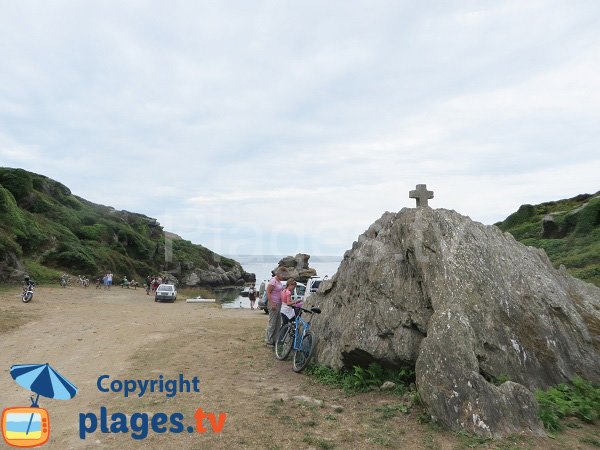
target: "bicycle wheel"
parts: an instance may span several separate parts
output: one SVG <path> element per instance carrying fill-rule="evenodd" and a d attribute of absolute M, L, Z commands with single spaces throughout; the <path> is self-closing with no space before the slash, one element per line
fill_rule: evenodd
<path fill-rule="evenodd" d="M 295 352 L 293 359 L 293 367 L 294 372 L 300 372 L 307 367 L 314 352 L 314 349 L 316 345 L 316 338 L 311 331 L 307 331 L 305 335 L 302 340 L 302 344 L 300 349 Z"/>
<path fill-rule="evenodd" d="M 23 293 L 22 297 L 22 301 L 25 303 L 29 302 L 32 298 L 33 297 L 33 293 L 30 291 Z"/>
<path fill-rule="evenodd" d="M 294 334 L 290 324 L 288 323 L 281 328 L 276 338 L 275 351 L 275 355 L 278 360 L 283 360 L 287 358 L 290 353 L 292 349 L 294 338 Z"/>

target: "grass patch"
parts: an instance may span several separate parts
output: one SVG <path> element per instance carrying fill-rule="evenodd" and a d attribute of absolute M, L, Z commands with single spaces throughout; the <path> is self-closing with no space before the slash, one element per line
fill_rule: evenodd
<path fill-rule="evenodd" d="M 366 368 L 355 366 L 349 371 L 344 370 L 338 371 L 325 366 L 315 365 L 311 365 L 304 371 L 322 384 L 338 387 L 342 389 L 348 393 L 365 392 L 378 389 L 385 381 L 391 381 L 396 385 L 391 392 L 402 395 L 406 393 L 409 389 L 410 384 L 414 383 L 415 377 L 414 370 L 410 369 L 393 370 L 383 368 L 380 364 L 373 362 Z"/>
<path fill-rule="evenodd" d="M 491 437 L 474 434 L 462 431 L 457 433 L 457 437 L 459 441 L 459 445 L 458 448 L 478 448 L 487 444 L 493 441 Z"/>
<path fill-rule="evenodd" d="M 508 381 L 511 381 L 509 376 L 507 375 L 502 374 L 492 380 L 492 383 L 497 386 L 499 386 L 504 383 Z"/>
<path fill-rule="evenodd" d="M 33 319 L 33 315 L 26 313 L 19 309 L 5 308 L 0 308 L 0 333 L 4 333 L 13 330 L 26 323 Z M 16 301 L 20 302 L 20 299 L 15 298 L 15 302 Z"/>
<path fill-rule="evenodd" d="M 374 410 L 381 415 L 375 420 L 388 420 L 395 417 L 400 413 L 405 414 L 410 414 L 410 406 L 402 403 L 392 405 L 386 405 L 379 407 Z"/>
<path fill-rule="evenodd" d="M 536 391 L 536 397 L 540 407 L 539 417 L 543 423 L 545 428 L 551 431 L 559 431 L 565 428 L 564 420 L 570 417 L 575 417 L 588 423 L 593 423 L 600 415 L 600 386 L 594 385 L 590 382 L 579 377 L 575 377 L 569 384 L 561 384 L 544 391 L 540 390 Z"/>
<path fill-rule="evenodd" d="M 583 437 L 578 440 L 582 443 L 590 445 L 594 447 L 600 448 L 600 439 L 596 438 L 592 436 L 585 436 Z"/>
<path fill-rule="evenodd" d="M 309 445 L 311 445 L 321 449 L 327 450 L 335 448 L 335 444 L 325 439 L 311 435 L 307 435 L 303 437 L 302 441 Z"/>

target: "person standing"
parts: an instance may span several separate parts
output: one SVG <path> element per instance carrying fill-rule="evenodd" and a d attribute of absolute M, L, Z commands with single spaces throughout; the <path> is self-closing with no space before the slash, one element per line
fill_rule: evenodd
<path fill-rule="evenodd" d="M 254 310 L 254 306 L 256 298 L 256 291 L 254 286 L 251 286 L 249 290 L 249 295 L 248 295 L 251 306 L 251 310 Z"/>
<path fill-rule="evenodd" d="M 281 326 L 281 318 L 280 314 L 281 306 L 281 294 L 283 287 L 282 282 L 281 272 L 277 272 L 273 278 L 269 281 L 266 292 L 267 292 L 267 302 L 269 313 L 269 317 L 266 336 L 266 341 L 267 345 L 274 346 L 277 335 Z"/>
<path fill-rule="evenodd" d="M 291 321 L 292 321 L 295 316 L 295 311 L 294 306 L 296 306 L 296 303 L 293 299 L 293 294 L 296 287 L 295 279 L 291 278 L 286 281 L 286 288 L 282 292 L 281 298 L 282 300 L 281 311 L 280 309 L 281 315 L 282 325 L 285 325 Z"/>

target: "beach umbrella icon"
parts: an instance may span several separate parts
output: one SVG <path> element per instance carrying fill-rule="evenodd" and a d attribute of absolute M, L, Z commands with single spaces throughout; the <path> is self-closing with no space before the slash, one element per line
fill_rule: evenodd
<path fill-rule="evenodd" d="M 38 394 L 33 404 L 36 405 L 40 395 L 50 398 L 62 400 L 68 400 L 74 397 L 77 392 L 77 388 L 69 381 L 48 364 L 37 364 L 15 365 L 11 366 L 10 373 L 13 379 L 20 385 Z"/>
<path fill-rule="evenodd" d="M 13 379 L 21 386 L 32 391 L 37 394 L 35 400 L 31 396 L 32 407 L 38 407 L 38 400 L 40 395 L 50 398 L 62 400 L 68 400 L 74 397 L 77 392 L 77 388 L 69 381 L 48 364 L 35 364 L 13 365 L 10 369 L 10 373 Z M 26 434 L 28 434 L 34 414 L 32 413 L 27 430 Z"/>

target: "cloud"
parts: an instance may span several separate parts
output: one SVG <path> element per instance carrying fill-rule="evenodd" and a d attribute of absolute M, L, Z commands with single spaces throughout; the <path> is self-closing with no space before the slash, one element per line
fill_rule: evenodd
<path fill-rule="evenodd" d="M 600 98 L 598 29 L 594 21 L 600 10 L 596 2 L 580 2 L 575 6 L 548 0 L 528 2 L 432 2 L 426 6 L 408 2 L 305 2 L 293 4 L 266 2 L 189 3 L 95 2 L 7 3 L 0 18 L 0 60 L 0 165 L 22 167 L 54 178 L 89 200 L 153 216 L 179 235 L 225 253 L 341 252 L 384 211 L 413 205 L 407 191 L 424 182 L 437 193 L 431 205 L 452 208 L 488 224 L 502 219 L 523 204 L 598 190 L 596 175 L 600 168 L 597 127 Z"/>

